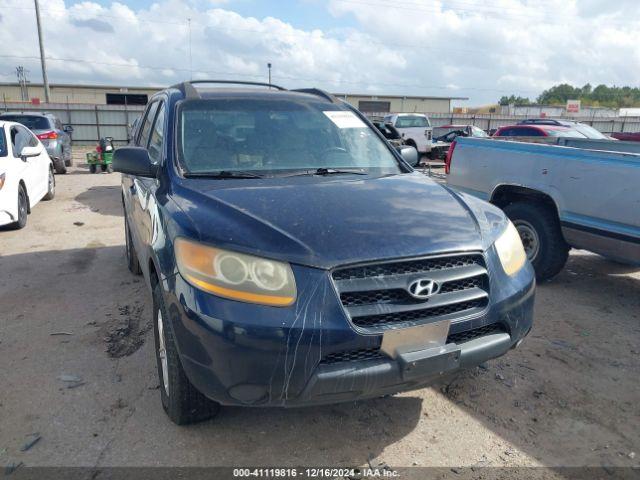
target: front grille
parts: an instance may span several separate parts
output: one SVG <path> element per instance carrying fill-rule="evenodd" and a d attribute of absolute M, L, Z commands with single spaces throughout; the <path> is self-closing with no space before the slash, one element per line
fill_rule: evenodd
<path fill-rule="evenodd" d="M 375 348 L 361 349 L 335 353 L 330 354 L 324 357 L 321 362 L 323 364 L 332 364 L 346 362 L 351 362 L 376 359 L 389 358 L 381 352 L 378 347 Z"/>
<path fill-rule="evenodd" d="M 422 310 L 417 310 L 406 312 L 356 317 L 355 323 L 359 326 L 364 327 L 386 327 L 390 325 L 394 325 L 399 323 L 415 321 L 427 318 L 442 316 L 466 311 L 486 306 L 486 301 L 472 301 L 440 306 Z"/>
<path fill-rule="evenodd" d="M 348 280 L 371 277 L 397 275 L 412 273 L 421 273 L 472 265 L 476 265 L 479 261 L 484 265 L 481 255 L 461 255 L 449 257 L 439 257 L 428 259 L 423 259 L 353 267 L 337 270 L 333 274 L 334 280 Z"/>
<path fill-rule="evenodd" d="M 420 324 L 441 319 L 455 319 L 482 311 L 487 307 L 489 298 L 489 280 L 482 254 L 459 254 L 429 258 L 350 267 L 334 271 L 332 275 L 343 306 L 348 316 L 354 325 L 372 332 Z M 407 290 L 413 281 L 426 279 L 433 280 L 438 285 L 439 291 L 427 299 L 416 299 Z"/>
<path fill-rule="evenodd" d="M 389 357 L 380 351 L 379 347 L 375 347 L 334 353 L 329 354 L 322 359 L 321 364 L 332 364 L 348 362 L 354 362 L 379 359 L 388 359 Z M 500 324 L 492 324 L 458 333 L 448 335 L 446 342 L 447 344 L 454 343 L 459 345 L 474 339 L 485 336 L 498 333 L 504 333 L 506 329 Z"/>
<path fill-rule="evenodd" d="M 505 331 L 504 327 L 500 324 L 491 324 L 471 330 L 466 331 L 454 334 L 450 334 L 447 338 L 447 343 L 452 343 L 461 344 L 480 337 L 488 335 L 500 333 L 504 333 Z"/>

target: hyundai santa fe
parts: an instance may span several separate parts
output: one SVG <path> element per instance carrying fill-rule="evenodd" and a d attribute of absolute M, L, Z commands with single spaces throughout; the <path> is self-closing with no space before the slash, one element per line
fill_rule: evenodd
<path fill-rule="evenodd" d="M 155 348 L 162 404 L 169 417 L 179 425 L 212 417 L 222 405 L 255 406 L 301 406 L 367 399 L 422 387 L 505 353 L 519 344 L 532 327 L 535 279 L 515 228 L 498 208 L 472 197 L 457 193 L 411 169 L 417 155 L 413 147 L 393 147 L 358 110 L 318 89 L 288 90 L 271 85 L 193 80 L 156 93 L 148 105 L 131 145 L 115 150 L 113 167 L 121 172 L 127 260 L 130 271 L 143 274 L 152 295 Z"/>

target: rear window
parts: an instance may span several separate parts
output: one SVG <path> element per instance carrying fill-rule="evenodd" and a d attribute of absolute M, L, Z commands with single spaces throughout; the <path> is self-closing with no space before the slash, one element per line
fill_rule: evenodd
<path fill-rule="evenodd" d="M 548 136 L 558 137 L 581 138 L 587 138 L 586 136 L 575 129 L 569 128 L 565 129 L 546 129 Z"/>
<path fill-rule="evenodd" d="M 609 139 L 604 134 L 592 127 L 585 124 L 579 123 L 575 125 L 575 130 L 576 130 L 588 138 L 595 139 Z"/>
<path fill-rule="evenodd" d="M 4 121 L 9 121 L 19 123 L 25 126 L 31 130 L 44 130 L 51 129 L 50 123 L 47 118 L 42 116 L 24 115 L 2 115 L 0 118 Z"/>
<path fill-rule="evenodd" d="M 199 100 L 185 102 L 180 109 L 178 132 L 179 154 L 182 166 L 189 173 L 207 173 L 232 170 L 253 171 L 263 174 L 294 170 L 326 168 L 356 168 L 368 170 L 372 173 L 401 173 L 399 165 L 386 143 L 352 111 L 324 103 L 306 102 L 278 99 L 228 100 Z"/>
<path fill-rule="evenodd" d="M 396 121 L 396 128 L 401 128 L 424 127 L 429 127 L 430 125 L 427 117 L 415 115 L 417 116 L 399 116 Z"/>

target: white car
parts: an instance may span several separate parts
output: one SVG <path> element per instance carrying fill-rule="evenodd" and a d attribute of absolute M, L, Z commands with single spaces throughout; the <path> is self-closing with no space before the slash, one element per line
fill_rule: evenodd
<path fill-rule="evenodd" d="M 53 198 L 55 193 L 55 182 L 53 164 L 45 148 L 35 135 L 23 125 L 13 122 L 0 122 L 0 226 L 6 225 L 18 229 L 23 228 L 27 221 L 27 215 L 40 200 L 49 200 Z"/>
<path fill-rule="evenodd" d="M 398 130 L 407 145 L 415 147 L 421 155 L 431 152 L 433 130 L 430 123 L 429 119 L 426 115 L 417 113 L 399 113 L 385 116 L 384 121 L 385 124 L 390 124 Z"/>

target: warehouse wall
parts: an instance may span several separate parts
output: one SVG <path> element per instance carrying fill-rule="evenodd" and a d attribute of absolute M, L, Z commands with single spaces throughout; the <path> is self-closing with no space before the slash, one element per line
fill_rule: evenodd
<path fill-rule="evenodd" d="M 408 113 L 419 112 L 423 113 L 427 112 L 440 113 L 446 113 L 450 112 L 450 107 L 451 101 L 447 98 L 437 98 L 397 97 L 373 96 L 368 96 L 344 94 L 337 94 L 340 98 L 345 100 L 355 107 L 360 109 L 360 102 L 389 102 L 389 112 L 404 112 Z M 382 111 L 377 109 L 374 111 Z"/>
<path fill-rule="evenodd" d="M 390 112 L 425 112 L 446 113 L 450 112 L 450 98 L 379 96 L 372 96 L 345 94 L 335 94 L 340 98 L 360 109 L 360 102 L 388 102 Z M 101 105 L 106 104 L 106 93 L 127 93 L 153 95 L 158 90 L 149 88 L 128 88 L 95 86 L 76 86 L 52 85 L 50 89 L 51 93 L 51 103 L 73 103 L 96 104 Z M 20 88 L 16 85 L 6 84 L 0 84 L 0 102 L 21 102 Z M 44 103 L 44 91 L 41 85 L 30 85 L 28 91 L 30 98 L 38 98 Z"/>
<path fill-rule="evenodd" d="M 105 87 L 90 87 L 58 86 L 54 85 L 50 87 L 51 99 L 51 103 L 74 103 L 97 104 L 106 104 L 106 93 L 124 93 L 145 94 L 150 96 L 156 93 L 159 89 L 137 88 L 125 88 L 115 87 L 111 88 Z M 0 101 L 5 102 L 17 102 L 21 101 L 21 92 L 19 86 L 9 85 L 0 85 Z M 39 98 L 41 102 L 44 102 L 44 90 L 42 86 L 34 85 L 29 85 L 28 90 L 29 98 Z"/>

